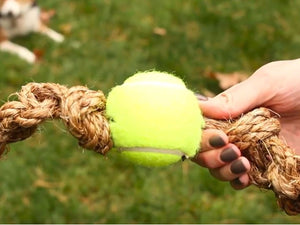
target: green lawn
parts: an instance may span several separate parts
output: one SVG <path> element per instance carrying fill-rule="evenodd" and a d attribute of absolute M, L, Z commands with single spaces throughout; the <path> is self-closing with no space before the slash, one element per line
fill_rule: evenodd
<path fill-rule="evenodd" d="M 39 82 L 54 82 L 69 86 L 78 85 L 85 85 L 90 88 L 103 90 L 106 95 L 113 86 L 121 83 L 129 76 L 138 71 L 155 69 L 173 73 L 184 79 L 188 87 L 200 93 L 207 89 L 216 93 L 220 92 L 216 81 L 203 76 L 209 71 L 217 71 L 226 73 L 241 71 L 250 74 L 266 63 L 276 60 L 297 58 L 300 54 L 300 1 L 278 0 L 245 1 L 235 0 L 106 0 L 44 0 L 39 3 L 45 8 L 55 8 L 57 13 L 50 23 L 53 28 L 65 34 L 67 40 L 61 44 L 56 44 L 47 38 L 36 34 L 14 39 L 14 42 L 43 53 L 43 60 L 35 65 L 30 65 L 15 56 L 0 52 L 0 91 L 2 102 L 6 101 L 11 93 L 18 91 L 22 85 L 32 81 Z M 0 223 L 298 223 L 300 218 L 286 215 L 278 209 L 273 193 L 252 187 L 241 191 L 234 191 L 228 183 L 220 182 L 211 177 L 206 170 L 188 161 L 167 167 L 151 169 L 132 165 L 120 159 L 118 154 L 110 154 L 106 157 L 100 156 L 93 152 L 81 149 L 59 121 L 50 121 L 43 124 L 34 136 L 24 141 L 10 145 L 10 151 L 0 163 Z M 157 33 L 157 28 L 161 28 L 165 32 Z"/>

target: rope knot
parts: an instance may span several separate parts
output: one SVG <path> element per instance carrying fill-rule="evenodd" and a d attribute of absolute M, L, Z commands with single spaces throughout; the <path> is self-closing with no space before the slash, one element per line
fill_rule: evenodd
<path fill-rule="evenodd" d="M 104 155 L 111 147 L 112 143 L 110 136 L 109 126 L 104 114 L 105 112 L 105 97 L 103 93 L 99 91 L 93 91 L 82 86 L 78 86 L 70 88 L 57 84 L 51 83 L 30 83 L 22 87 L 21 91 L 16 94 L 19 101 L 13 101 L 5 103 L 0 109 L 0 155 L 4 152 L 6 144 L 26 139 L 34 133 L 38 125 L 47 119 L 62 119 L 68 128 L 71 134 L 79 140 L 79 145 L 85 148 L 93 150 Z"/>
<path fill-rule="evenodd" d="M 79 145 L 87 149 L 91 149 L 99 153 L 104 154 L 109 151 L 112 146 L 112 141 L 110 137 L 109 126 L 108 122 L 105 117 L 105 107 L 106 101 L 105 97 L 103 93 L 99 91 L 92 91 L 85 87 L 81 86 L 76 86 L 69 89 L 65 95 L 64 103 L 61 108 L 62 112 L 60 117 L 65 123 L 69 130 L 71 134 L 79 140 Z"/>

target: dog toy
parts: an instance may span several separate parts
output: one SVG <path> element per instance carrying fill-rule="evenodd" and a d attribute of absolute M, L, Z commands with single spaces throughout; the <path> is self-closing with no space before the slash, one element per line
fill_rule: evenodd
<path fill-rule="evenodd" d="M 91 149 L 98 153 L 105 154 L 111 149 L 116 149 L 126 158 L 134 162 L 149 166 L 168 165 L 186 157 L 193 157 L 197 152 L 201 137 L 201 128 L 204 124 L 192 92 L 186 89 L 184 83 L 179 79 L 168 74 L 153 71 L 139 74 L 128 79 L 123 85 L 115 87 L 108 96 L 108 103 L 102 91 L 94 91 L 82 86 L 67 87 L 62 85 L 51 83 L 27 83 L 17 94 L 18 100 L 5 102 L 0 108 L 0 155 L 6 152 L 8 143 L 20 141 L 30 137 L 36 130 L 39 124 L 50 119 L 62 119 L 71 134 L 78 139 L 79 145 L 87 149 Z M 230 141 L 238 146 L 251 163 L 251 169 L 249 173 L 251 183 L 260 188 L 269 189 L 275 193 L 279 205 L 288 215 L 300 214 L 300 157 L 284 141 L 279 138 L 280 124 L 276 114 L 265 108 L 258 108 L 238 118 L 227 121 L 204 118 L 205 124 L 204 129 L 213 128 L 223 130 L 228 136 Z"/>

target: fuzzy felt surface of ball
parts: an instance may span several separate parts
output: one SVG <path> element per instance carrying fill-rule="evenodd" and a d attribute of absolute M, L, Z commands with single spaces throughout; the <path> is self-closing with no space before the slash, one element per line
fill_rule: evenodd
<path fill-rule="evenodd" d="M 180 161 L 181 159 L 193 157 L 199 149 L 204 121 L 198 103 L 197 98 L 191 90 L 187 89 L 183 81 L 179 78 L 175 76 L 164 72 L 152 71 L 148 72 L 140 72 L 130 77 L 121 85 L 114 87 L 110 92 L 107 98 L 106 111 L 106 115 L 109 120 L 111 133 L 114 144 L 114 149 L 120 152 L 123 157 L 132 162 L 141 165 L 149 167 L 164 166 Z"/>

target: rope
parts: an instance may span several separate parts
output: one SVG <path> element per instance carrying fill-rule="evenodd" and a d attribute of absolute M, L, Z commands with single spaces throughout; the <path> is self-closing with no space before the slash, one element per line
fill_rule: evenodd
<path fill-rule="evenodd" d="M 271 112 L 265 108 L 258 108 L 232 121 L 217 121 L 210 119 L 206 119 L 206 125 L 205 129 L 213 128 L 222 130 L 229 136 L 229 141 L 235 144 L 241 150 L 243 155 L 251 162 L 251 168 L 249 174 L 251 183 L 259 187 L 260 188 L 273 190 L 277 198 L 279 206 L 285 210 L 287 214 L 292 215 L 300 213 L 300 156 L 295 154 L 294 150 L 287 146 L 284 141 L 279 138 L 280 126 L 278 119 L 271 115 Z"/>
<path fill-rule="evenodd" d="M 7 144 L 23 140 L 31 136 L 36 130 L 39 124 L 49 119 L 61 119 L 64 123 L 71 134 L 78 139 L 79 145 L 84 148 L 93 150 L 98 153 L 105 154 L 112 148 L 113 144 L 110 134 L 109 125 L 105 115 L 105 110 L 106 100 L 104 94 L 100 91 L 93 91 L 83 86 L 77 86 L 69 88 L 58 84 L 50 83 L 29 83 L 21 88 L 20 92 L 15 94 L 18 98 L 18 100 L 7 102 L 0 107 L 0 157 L 7 149 Z M 206 124 L 205 130 L 211 128 L 223 130 L 228 135 L 230 142 L 234 143 L 241 149 L 242 153 L 251 163 L 251 169 L 249 173 L 251 183 L 260 188 L 272 190 L 276 195 L 279 205 L 287 214 L 292 215 L 300 213 L 300 158 L 284 141 L 279 138 L 280 124 L 277 118 L 266 108 L 258 108 L 236 119 L 228 121 L 216 120 L 205 118 Z"/>
<path fill-rule="evenodd" d="M 69 89 L 64 86 L 52 83 L 30 83 L 22 87 L 21 91 L 17 94 L 19 101 L 11 101 L 4 104 L 0 109 L 0 155 L 4 152 L 7 144 L 23 140 L 31 136 L 35 131 L 39 124 L 48 119 L 61 119 L 65 124 L 71 134 L 79 140 L 79 145 L 84 148 L 93 150 L 104 155 L 112 146 L 112 141 L 110 137 L 109 126 L 108 122 L 104 116 L 106 99 L 103 93 L 99 91 L 93 91 L 81 86 L 76 86 Z"/>

